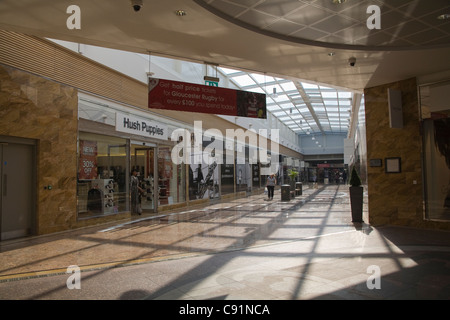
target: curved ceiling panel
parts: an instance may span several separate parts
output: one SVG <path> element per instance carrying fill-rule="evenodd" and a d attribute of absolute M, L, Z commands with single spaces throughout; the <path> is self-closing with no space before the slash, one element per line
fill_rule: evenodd
<path fill-rule="evenodd" d="M 198 4 L 220 17 L 247 29 L 284 40 L 303 44 L 341 49 L 389 51 L 433 48 L 450 46 L 450 2 L 446 0 L 435 0 L 431 1 L 417 0 L 372 0 L 368 1 L 352 0 L 193 0 Z"/>

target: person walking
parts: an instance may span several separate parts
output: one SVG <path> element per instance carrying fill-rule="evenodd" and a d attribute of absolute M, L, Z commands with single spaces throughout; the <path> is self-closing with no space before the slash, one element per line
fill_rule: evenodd
<path fill-rule="evenodd" d="M 267 179 L 266 186 L 268 190 L 268 200 L 272 200 L 273 199 L 274 191 L 275 186 L 277 182 L 274 173 L 271 173 L 269 177 Z"/>
<path fill-rule="evenodd" d="M 141 215 L 142 213 L 141 203 L 140 199 L 141 201 L 140 195 L 145 192 L 144 191 L 139 185 L 138 172 L 135 168 L 134 170 L 133 168 L 130 181 L 131 197 L 131 212 L 137 214 Z"/>

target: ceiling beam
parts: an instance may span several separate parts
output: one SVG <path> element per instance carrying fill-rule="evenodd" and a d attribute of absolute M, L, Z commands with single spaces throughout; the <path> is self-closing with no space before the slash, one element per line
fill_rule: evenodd
<path fill-rule="evenodd" d="M 301 85 L 296 81 L 294 81 L 294 83 L 308 109 L 310 112 L 320 131 L 323 135 L 325 133 L 315 112 L 312 106 L 308 96 Z"/>

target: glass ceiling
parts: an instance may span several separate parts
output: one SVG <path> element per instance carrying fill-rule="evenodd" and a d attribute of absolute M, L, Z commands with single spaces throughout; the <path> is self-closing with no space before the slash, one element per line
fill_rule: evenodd
<path fill-rule="evenodd" d="M 267 110 L 273 115 L 299 135 L 320 133 L 325 134 L 331 134 L 336 133 L 343 134 L 348 132 L 350 113 L 353 96 L 352 92 L 300 81 L 294 81 L 258 74 L 218 67 L 218 70 L 243 91 L 252 91 L 266 94 L 266 98 Z"/>

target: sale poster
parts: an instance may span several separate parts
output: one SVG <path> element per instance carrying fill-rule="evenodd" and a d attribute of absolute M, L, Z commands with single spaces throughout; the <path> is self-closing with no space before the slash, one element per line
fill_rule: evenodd
<path fill-rule="evenodd" d="M 80 146 L 79 169 L 79 180 L 89 180 L 97 178 L 97 142 L 93 141 L 80 140 Z"/>
<path fill-rule="evenodd" d="M 205 113 L 266 119 L 266 95 L 264 94 L 210 86 L 186 83 L 182 82 L 152 78 L 149 78 L 148 93 L 148 107 L 150 108 Z"/>

